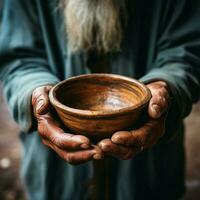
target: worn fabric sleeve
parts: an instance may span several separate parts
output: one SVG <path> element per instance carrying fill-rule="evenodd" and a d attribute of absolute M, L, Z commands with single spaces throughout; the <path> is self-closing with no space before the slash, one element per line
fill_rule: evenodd
<path fill-rule="evenodd" d="M 153 69 L 143 77 L 140 80 L 146 83 L 158 80 L 163 80 L 167 82 L 170 87 L 172 99 L 170 109 L 168 115 L 166 127 L 167 137 L 171 137 L 178 127 L 177 127 L 180 123 L 190 112 L 193 104 L 199 99 L 200 93 L 200 26 L 199 22 L 200 18 L 200 1 L 196 0 L 192 1 L 186 0 L 182 0 L 181 3 L 177 1 L 169 1 L 171 5 L 165 17 L 165 21 L 162 22 L 163 29 L 157 43 L 158 49 L 155 61 L 153 65 Z"/>
<path fill-rule="evenodd" d="M 37 14 L 34 10 L 33 1 L 19 0 L 6 0 L 3 4 L 3 12 L 2 23 L 0 33 L 0 78 L 3 84 L 4 93 L 8 103 L 9 109 L 13 117 L 19 125 L 22 131 L 28 132 L 32 125 L 32 117 L 31 98 L 32 92 L 36 87 L 49 84 L 54 84 L 58 82 L 57 77 L 51 72 L 47 58 L 45 53 L 45 49 L 39 24 L 38 23 Z"/>

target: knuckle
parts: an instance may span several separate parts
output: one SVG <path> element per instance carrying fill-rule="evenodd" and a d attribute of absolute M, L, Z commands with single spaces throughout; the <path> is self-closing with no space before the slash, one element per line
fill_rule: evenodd
<path fill-rule="evenodd" d="M 162 109 L 166 109 L 168 106 L 168 102 L 165 97 L 162 97 L 160 102 L 160 106 Z"/>
<path fill-rule="evenodd" d="M 58 141 L 59 146 L 64 147 L 64 144 L 65 136 L 62 132 L 59 136 L 59 138 L 57 138 L 57 143 Z"/>
<path fill-rule="evenodd" d="M 160 96 L 159 95 L 158 100 L 161 105 L 162 106 L 165 101 L 165 98 L 162 96 Z"/>
<path fill-rule="evenodd" d="M 168 89 L 165 87 L 164 86 L 160 92 L 160 94 L 167 102 L 170 98 L 170 97 Z"/>
<path fill-rule="evenodd" d="M 43 123 L 38 123 L 38 130 L 39 134 L 43 137 L 47 137 L 48 135 L 48 130 L 47 126 Z"/>
<path fill-rule="evenodd" d="M 163 96 L 163 93 L 162 88 L 161 90 L 157 90 L 156 93 L 158 99 Z"/>
<path fill-rule="evenodd" d="M 62 141 L 59 139 L 61 138 L 55 137 L 52 136 L 51 139 L 52 143 L 60 147 L 62 147 Z"/>
<path fill-rule="evenodd" d="M 58 136 L 60 137 L 52 137 L 51 139 L 53 142 L 54 143 L 58 146 L 61 147 L 63 147 L 62 138 L 62 136 Z"/>
<path fill-rule="evenodd" d="M 152 127 L 147 127 L 149 128 L 146 128 L 142 131 L 145 131 L 141 134 L 138 134 L 136 139 L 137 143 L 136 147 L 137 146 L 140 147 L 145 145 L 148 141 L 152 131 L 151 128 Z"/>
<path fill-rule="evenodd" d="M 133 136 L 131 140 L 132 140 L 132 144 L 134 144 L 136 146 L 140 146 L 141 142 L 140 136 L 138 134 L 134 136 Z"/>
<path fill-rule="evenodd" d="M 46 116 L 41 115 L 37 115 L 37 120 L 38 126 L 43 127 L 47 127 L 49 123 L 48 124 L 49 121 Z"/>
<path fill-rule="evenodd" d="M 52 138 L 51 139 L 55 145 L 56 144 L 59 148 L 64 149 L 70 149 L 74 147 L 69 143 L 69 144 L 63 141 L 61 137 L 60 139 L 60 136 L 54 135 L 56 136 L 51 136 Z"/>

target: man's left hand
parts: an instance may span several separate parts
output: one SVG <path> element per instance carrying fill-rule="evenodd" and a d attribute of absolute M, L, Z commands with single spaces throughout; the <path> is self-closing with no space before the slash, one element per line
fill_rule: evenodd
<path fill-rule="evenodd" d="M 129 159 L 133 157 L 144 149 L 151 147 L 156 144 L 163 135 L 165 131 L 165 121 L 166 115 L 170 100 L 169 96 L 169 89 L 167 85 L 164 81 L 157 81 L 149 84 L 146 86 L 150 89 L 152 96 L 148 106 L 148 114 L 149 118 L 140 128 L 130 131 L 119 131 L 113 134 L 112 139 L 105 139 L 99 142 L 98 144 L 105 154 L 120 158 L 121 159 Z"/>

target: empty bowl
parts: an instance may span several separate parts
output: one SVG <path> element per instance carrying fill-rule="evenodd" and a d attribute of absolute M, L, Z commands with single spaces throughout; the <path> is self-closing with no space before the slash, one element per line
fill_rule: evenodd
<path fill-rule="evenodd" d="M 134 125 L 144 111 L 151 97 L 151 94 L 149 90 L 145 85 L 134 79 L 112 74 L 86 74 L 67 79 L 55 85 L 51 90 L 49 94 L 50 102 L 56 110 L 61 120 L 72 132 L 94 138 L 98 139 L 108 137 L 110 137 L 115 131 L 126 130 Z"/>

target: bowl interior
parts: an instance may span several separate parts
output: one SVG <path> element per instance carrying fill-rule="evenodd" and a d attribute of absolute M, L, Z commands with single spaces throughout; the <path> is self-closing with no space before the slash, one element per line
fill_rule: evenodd
<path fill-rule="evenodd" d="M 80 78 L 70 79 L 60 84 L 55 90 L 55 96 L 58 101 L 62 104 L 68 107 L 81 110 L 98 111 L 113 111 L 120 110 L 125 108 L 132 107 L 138 104 L 145 99 L 146 95 L 144 88 L 137 82 L 133 81 L 129 81 L 128 79 L 123 79 L 118 76 L 94 75 L 86 75 L 84 76 L 80 76 Z"/>

